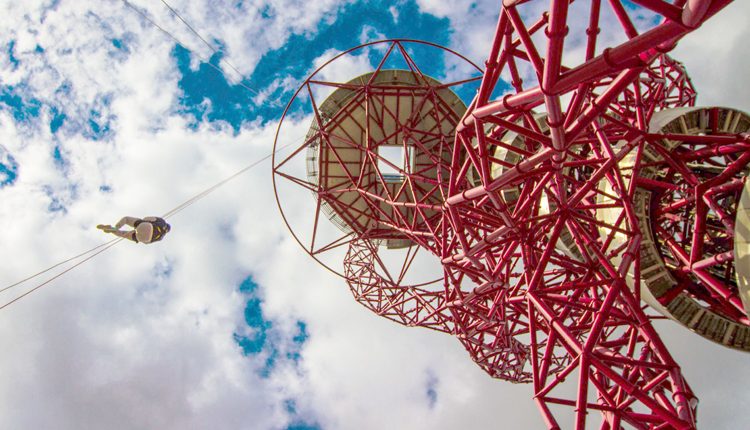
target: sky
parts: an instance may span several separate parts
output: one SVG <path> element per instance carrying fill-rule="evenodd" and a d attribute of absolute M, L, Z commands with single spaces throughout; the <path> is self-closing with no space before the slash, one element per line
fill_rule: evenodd
<path fill-rule="evenodd" d="M 122 243 L 0 312 L 0 429 L 358 429 L 542 428 L 529 387 L 493 380 L 474 365 L 455 338 L 425 329 L 405 328 L 370 313 L 353 300 L 344 282 L 316 264 L 290 236 L 275 205 L 268 160 L 169 220 L 174 229 L 164 241 L 151 246 Z M 123 1 L 0 1 L 0 223 L 0 285 L 5 286 L 106 240 L 94 225 L 115 222 L 123 215 L 147 216 L 164 213 L 209 186 L 271 153 L 275 130 L 286 103 L 305 76 L 337 52 L 363 42 L 393 37 L 414 38 L 445 45 L 482 65 L 489 48 L 498 11 L 496 1 L 253 1 L 169 1 L 217 52 L 193 34 L 159 1 L 132 0 L 130 9 Z M 744 84 L 750 65 L 749 3 L 736 2 L 678 44 L 672 55 L 686 65 L 703 105 L 722 105 L 750 111 L 750 86 Z M 750 402 L 748 355 L 721 348 L 671 324 L 657 326 L 701 401 L 698 418 L 701 429 L 747 428 L 750 418 L 742 413 Z M 285 124 L 293 135 L 303 135 L 311 123 L 307 112 L 301 111 Z M 3 303 L 35 283 L 0 293 Z M 174 36 L 157 29 L 133 9 L 137 9 Z M 435 74 L 448 73 L 438 60 Z"/>

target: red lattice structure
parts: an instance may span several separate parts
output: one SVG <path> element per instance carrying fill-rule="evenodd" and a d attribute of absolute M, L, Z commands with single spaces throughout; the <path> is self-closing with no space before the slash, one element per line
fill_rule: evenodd
<path fill-rule="evenodd" d="M 649 304 L 706 338 L 729 347 L 746 351 L 750 350 L 750 330 L 747 307 L 741 296 L 747 294 L 747 264 L 736 263 L 735 258 L 744 256 L 746 251 L 737 246 L 741 241 L 736 232 L 747 228 L 746 223 L 737 217 L 746 211 L 739 203 L 745 189 L 746 176 L 750 168 L 750 116 L 734 109 L 714 107 L 686 107 L 659 112 L 652 120 L 650 133 L 646 135 L 647 145 L 641 153 L 642 158 L 636 179 L 637 189 L 633 202 L 640 215 L 641 229 L 646 240 L 641 248 L 641 258 L 662 262 L 658 264 L 644 262 L 640 266 L 650 268 L 649 276 L 643 278 L 648 290 L 644 298 Z"/>
<path fill-rule="evenodd" d="M 443 84 L 424 74 L 402 41 L 387 41 L 375 71 L 343 83 L 317 79 L 318 70 L 300 88 L 308 92 L 314 120 L 304 142 L 286 158 L 274 160 L 275 188 L 286 182 L 315 194 L 314 220 L 306 240 L 290 225 L 291 231 L 312 256 L 345 278 L 357 301 L 375 313 L 407 326 L 423 326 L 455 335 L 478 365 L 495 378 L 533 385 L 534 398 L 547 428 L 654 429 L 695 429 L 697 399 L 652 325 L 643 303 L 709 339 L 739 350 L 750 351 L 750 275 L 739 261 L 750 260 L 750 189 L 745 178 L 750 170 L 750 116 L 730 108 L 695 108 L 696 94 L 682 65 L 665 54 L 679 39 L 728 4 L 729 0 L 569 2 L 552 0 L 547 11 L 536 1 L 503 1 L 492 45 L 474 101 L 466 109 L 451 89 L 476 80 L 473 76 Z M 413 262 L 419 248 L 437 257 L 443 269 L 436 279 L 413 281 L 406 275 L 425 271 Z M 336 88 L 323 102 L 316 100 L 313 84 Z M 407 66 L 399 70 L 384 67 L 396 52 Z M 295 159 L 305 157 L 306 174 L 290 171 Z M 323 234 L 322 218 L 333 220 L 333 234 Z M 323 254 L 345 263 L 338 273 Z M 398 147 L 396 161 L 385 152 Z"/>
<path fill-rule="evenodd" d="M 359 238 L 350 243 L 344 264 L 344 276 L 356 301 L 378 315 L 409 327 L 418 326 L 452 334 L 454 325 L 445 303 L 446 298 L 443 289 L 426 288 L 430 285 L 403 285 L 398 278 L 394 279 L 378 269 L 384 265 L 378 258 L 378 245 L 367 238 Z"/>
<path fill-rule="evenodd" d="M 294 236 L 313 258 L 346 280 L 357 302 L 379 315 L 407 326 L 420 326 L 451 333 L 456 330 L 447 307 L 443 271 L 436 256 L 440 254 L 435 237 L 443 227 L 443 206 L 451 161 L 454 129 L 467 107 L 452 90 L 481 80 L 481 70 L 463 57 L 443 47 L 419 41 L 395 40 L 366 44 L 341 53 L 324 64 L 307 79 L 288 106 L 283 121 L 293 121 L 293 111 L 311 109 L 314 119 L 303 140 L 283 159 L 274 158 L 274 181 L 280 208 Z M 423 61 L 444 56 L 445 62 L 462 71 L 462 78 L 448 83 L 439 82 L 420 69 L 414 55 L 421 55 Z M 353 79 L 338 81 L 325 77 L 331 67 L 337 76 L 336 64 L 343 63 L 348 77 L 351 63 L 376 55 L 378 67 Z M 299 190 L 307 190 L 315 195 L 314 204 L 304 209 L 284 209 L 282 202 L 310 202 L 309 196 L 288 197 Z M 290 212 L 314 213 L 311 225 L 294 226 Z M 277 135 L 277 145 L 287 139 L 281 126 Z M 342 269 L 335 268 L 343 261 Z"/>
<path fill-rule="evenodd" d="M 645 287 L 641 272 L 652 267 L 643 265 L 641 249 L 644 239 L 640 214 L 634 205 L 641 169 L 656 169 L 643 155 L 660 145 L 648 131 L 657 110 L 693 104 L 694 93 L 680 65 L 660 54 L 693 26 L 717 11 L 724 2 L 693 2 L 683 6 L 657 2 L 636 2 L 660 16 L 658 25 L 638 31 L 625 5 L 610 1 L 609 5 L 628 40 L 615 46 L 596 46 L 605 35 L 599 25 L 602 13 L 599 2 L 592 2 L 588 11 L 588 27 L 576 29 L 585 34 L 586 50 L 582 64 L 563 66 L 564 42 L 577 35 L 570 26 L 569 3 L 553 1 L 551 9 L 534 21 L 522 10 L 535 2 L 504 3 L 480 92 L 459 126 L 454 151 L 471 154 L 452 166 L 446 214 L 453 230 L 442 247 L 444 264 L 452 270 L 454 312 L 471 314 L 470 320 L 486 319 L 495 322 L 497 331 L 473 330 L 462 333 L 483 351 L 493 351 L 513 337 L 528 347 L 529 364 L 515 374 L 517 382 L 532 380 L 536 401 L 549 428 L 558 428 L 568 406 L 575 428 L 583 428 L 596 419 L 602 428 L 694 428 L 694 396 L 642 309 L 639 295 Z M 505 361 L 482 362 L 489 373 L 505 374 Z M 492 97 L 505 80 L 511 83 L 499 100 Z M 731 162 L 745 166 L 744 155 Z M 479 288 L 464 287 L 467 278 Z M 740 135 L 726 136 L 735 145 Z M 704 136 L 693 135 L 690 139 L 707 140 Z"/>

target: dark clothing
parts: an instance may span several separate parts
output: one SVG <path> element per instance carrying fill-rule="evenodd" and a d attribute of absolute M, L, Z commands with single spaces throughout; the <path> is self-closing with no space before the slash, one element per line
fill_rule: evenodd
<path fill-rule="evenodd" d="M 140 219 L 135 222 L 133 227 L 137 228 L 140 224 L 145 222 L 151 224 L 153 229 L 151 239 L 149 243 L 160 241 L 166 234 L 170 229 L 170 227 L 163 218 L 155 217 L 155 219 L 146 221 L 147 220 Z M 133 240 L 138 243 L 134 230 L 133 236 Z"/>

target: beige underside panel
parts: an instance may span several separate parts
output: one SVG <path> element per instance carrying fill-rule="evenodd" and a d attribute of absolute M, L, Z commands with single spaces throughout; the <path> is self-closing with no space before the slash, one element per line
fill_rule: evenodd
<path fill-rule="evenodd" d="M 738 205 L 735 223 L 735 240 L 734 244 L 735 266 L 739 294 L 746 312 L 750 316 L 750 181 L 746 179 L 741 198 Z"/>

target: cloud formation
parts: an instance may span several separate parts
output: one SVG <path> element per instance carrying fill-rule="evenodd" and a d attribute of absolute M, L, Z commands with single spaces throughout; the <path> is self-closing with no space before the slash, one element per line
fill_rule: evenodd
<path fill-rule="evenodd" d="M 342 280 L 317 266 L 292 239 L 277 212 L 270 180 L 270 162 L 266 162 L 169 220 L 175 228 L 165 240 L 154 247 L 123 243 L 0 313 L 0 428 L 16 429 L 48 428 L 275 429 L 492 428 L 541 428 L 529 386 L 516 386 L 489 379 L 472 361 L 454 338 L 425 330 L 408 329 L 379 318 L 355 303 Z M 120 1 L 92 2 L 38 1 L 2 2 L 0 73 L 0 197 L 0 255 L 5 263 L 0 279 L 4 286 L 103 241 L 94 224 L 114 222 L 122 215 L 158 215 L 270 152 L 279 111 L 298 82 L 328 55 L 371 35 L 420 37 L 449 45 L 482 64 L 496 20 L 496 2 L 466 2 L 447 8 L 445 2 L 400 2 L 380 8 L 361 3 L 328 1 L 175 1 L 169 3 L 230 61 L 213 60 L 226 73 L 226 91 L 245 93 L 229 63 L 241 72 L 258 93 L 247 92 L 231 102 L 274 106 L 272 110 L 241 106 L 222 111 L 228 98 L 195 97 L 214 71 L 200 61 L 216 55 L 159 2 L 130 2 L 195 51 L 182 57 L 174 42 Z M 746 26 L 740 20 L 750 14 L 747 4 L 737 2 L 680 44 L 674 55 L 685 63 L 703 100 L 748 109 L 747 87 L 736 88 L 747 68 Z M 735 412 L 750 401 L 745 387 L 750 377 L 743 354 L 723 349 L 666 323 L 662 330 L 701 400 L 699 422 L 707 428 L 737 428 L 748 421 Z M 311 120 L 300 115 L 291 131 L 303 136 Z M 193 92 L 180 81 L 187 75 L 197 79 Z M 256 287 L 240 288 L 249 279 Z M 717 27 L 728 32 L 715 37 Z"/>

